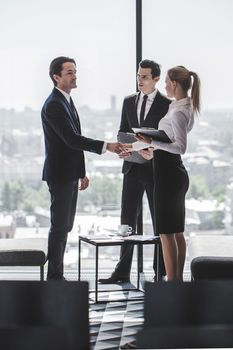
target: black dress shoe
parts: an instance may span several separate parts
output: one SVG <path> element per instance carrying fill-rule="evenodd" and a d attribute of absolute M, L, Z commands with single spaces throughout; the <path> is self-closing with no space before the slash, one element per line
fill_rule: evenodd
<path fill-rule="evenodd" d="M 111 277 L 104 279 L 99 279 L 98 281 L 103 284 L 107 284 L 120 283 L 125 283 L 130 282 L 130 281 L 129 277 L 125 277 L 111 276 Z"/>

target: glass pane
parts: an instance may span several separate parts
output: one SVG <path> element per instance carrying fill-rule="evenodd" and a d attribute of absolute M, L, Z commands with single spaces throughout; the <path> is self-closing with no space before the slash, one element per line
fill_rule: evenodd
<path fill-rule="evenodd" d="M 204 109 L 223 108 L 221 109 L 233 108 L 233 101 L 231 97 L 231 83 L 233 76 L 233 72 L 231 68 L 233 55 L 233 48 L 230 44 L 233 30 L 233 2 L 230 0 L 180 0 L 175 1 L 171 0 L 160 1 L 148 0 L 143 0 L 143 57 L 148 57 L 153 59 L 162 65 L 162 72 L 161 81 L 158 87 L 164 92 L 164 76 L 167 69 L 177 65 L 184 65 L 191 70 L 198 72 L 201 78 L 202 84 L 202 104 Z"/>
<path fill-rule="evenodd" d="M 229 0 L 167 0 L 163 1 L 145 0 L 143 4 L 143 57 L 153 59 L 162 65 L 162 74 L 158 87 L 165 94 L 164 81 L 167 69 L 177 65 L 183 65 L 199 74 L 201 80 L 202 108 L 200 117 L 196 119 L 196 124 L 189 137 L 188 151 L 183 158 L 190 175 L 191 180 L 186 205 L 187 210 L 186 221 L 186 229 L 187 233 L 193 232 L 219 234 L 225 233 L 232 234 L 233 230 L 233 213 L 232 180 L 233 172 L 232 163 L 233 109 L 232 88 L 233 72 L 232 68 L 233 48 L 231 44 L 233 28 L 233 2 Z"/>
<path fill-rule="evenodd" d="M 82 125 L 82 133 L 88 137 L 115 141 L 119 126 L 123 97 L 135 91 L 135 1 L 113 0 L 86 1 L 76 0 L 45 0 L 37 1 L 23 0 L 19 2 L 10 1 L 0 3 L 0 64 L 2 68 L 0 91 L 1 96 L 0 109 L 0 146 L 1 178 L 0 182 L 1 204 L 1 219 L 2 227 L 6 218 L 13 227 L 13 231 L 1 234 L 2 237 L 47 236 L 49 224 L 49 198 L 46 185 L 42 183 L 41 178 L 44 156 L 44 144 L 40 118 L 40 110 L 45 100 L 50 93 L 53 86 L 48 74 L 48 68 L 52 59 L 61 55 L 73 57 L 77 64 L 77 89 L 72 91 L 72 96 L 79 112 Z M 86 167 L 91 179 L 90 188 L 84 193 L 80 193 L 77 219 L 67 247 L 67 254 L 65 259 L 66 267 L 77 268 L 77 231 L 84 233 L 90 230 L 115 229 L 119 223 L 119 209 L 121 190 L 121 170 L 122 162 L 116 155 L 108 154 L 100 156 L 86 152 Z"/>

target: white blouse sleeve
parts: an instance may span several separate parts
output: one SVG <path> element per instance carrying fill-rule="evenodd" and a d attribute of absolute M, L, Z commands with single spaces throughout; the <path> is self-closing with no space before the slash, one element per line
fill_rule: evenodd
<path fill-rule="evenodd" d="M 171 126 L 174 136 L 174 140 L 172 143 L 168 143 L 156 141 L 153 140 L 151 145 L 153 146 L 155 150 L 158 149 L 177 154 L 184 154 L 186 150 L 187 144 L 187 135 L 188 119 L 186 115 L 181 111 L 176 111 L 178 112 L 174 112 L 174 114 L 172 117 L 171 122 Z M 161 129 L 162 131 L 162 126 Z"/>

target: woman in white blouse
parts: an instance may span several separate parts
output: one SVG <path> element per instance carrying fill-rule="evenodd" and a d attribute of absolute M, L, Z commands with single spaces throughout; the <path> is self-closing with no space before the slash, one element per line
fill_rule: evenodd
<path fill-rule="evenodd" d="M 170 105 L 167 115 L 159 122 L 158 130 L 164 130 L 172 142 L 170 143 L 158 142 L 149 137 L 139 134 L 137 138 L 140 142 L 148 143 L 153 148 L 153 152 L 145 150 L 139 151 L 147 160 L 153 156 L 154 162 L 155 190 L 155 209 L 156 231 L 160 235 L 167 276 L 168 281 L 178 280 L 182 281 L 186 252 L 186 244 L 184 236 L 185 216 L 185 196 L 189 186 L 189 178 L 180 155 L 185 153 L 187 144 L 187 134 L 192 129 L 194 122 L 194 114 L 198 113 L 200 109 L 200 81 L 198 75 L 182 66 L 178 66 L 168 70 L 166 78 L 166 90 L 168 97 L 176 98 Z M 188 96 L 188 92 L 191 88 L 191 97 Z M 132 146 L 137 148 L 137 142 Z"/>

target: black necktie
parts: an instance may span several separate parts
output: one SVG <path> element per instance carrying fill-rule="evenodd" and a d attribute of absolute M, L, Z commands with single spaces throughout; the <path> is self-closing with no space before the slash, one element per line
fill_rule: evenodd
<path fill-rule="evenodd" d="M 148 96 L 149 95 L 144 95 L 143 98 L 143 100 L 140 112 L 140 126 L 142 126 L 144 121 L 145 109 Z"/>
<path fill-rule="evenodd" d="M 77 114 L 76 109 L 73 102 L 72 98 L 70 96 L 70 105 L 73 112 L 76 117 L 77 117 Z"/>
<path fill-rule="evenodd" d="M 72 110 L 73 114 L 75 117 L 75 119 L 73 119 L 77 122 L 75 123 L 78 123 L 78 127 L 80 130 L 81 131 L 80 123 L 76 108 L 75 107 L 74 103 L 71 97 L 70 98 L 70 106 Z"/>

